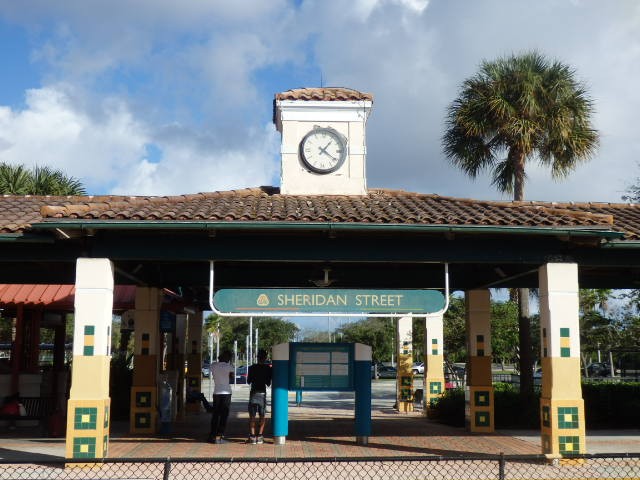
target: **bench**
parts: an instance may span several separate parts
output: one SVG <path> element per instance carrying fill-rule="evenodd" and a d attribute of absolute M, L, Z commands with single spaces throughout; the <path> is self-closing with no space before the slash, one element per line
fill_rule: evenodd
<path fill-rule="evenodd" d="M 47 419 L 54 411 L 55 402 L 53 398 L 49 397 L 20 397 L 20 403 L 25 407 L 26 415 L 19 415 L 21 416 L 0 414 L 0 420 L 11 421 L 36 420 L 40 422 L 43 428 L 47 429 Z"/>

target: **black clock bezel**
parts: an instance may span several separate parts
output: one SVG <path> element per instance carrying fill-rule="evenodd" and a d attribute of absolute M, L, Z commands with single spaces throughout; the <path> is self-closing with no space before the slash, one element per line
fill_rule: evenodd
<path fill-rule="evenodd" d="M 340 169 L 345 162 L 347 155 L 347 143 L 345 138 L 336 130 L 330 127 L 317 127 L 308 132 L 301 140 L 299 146 L 299 152 L 300 158 L 304 166 L 313 173 L 324 174 L 332 173 Z M 322 132 L 323 132 L 335 138 L 342 147 L 341 155 L 336 165 L 328 169 L 324 169 L 318 168 L 310 164 L 305 155 L 304 150 L 304 146 L 308 138 Z"/>

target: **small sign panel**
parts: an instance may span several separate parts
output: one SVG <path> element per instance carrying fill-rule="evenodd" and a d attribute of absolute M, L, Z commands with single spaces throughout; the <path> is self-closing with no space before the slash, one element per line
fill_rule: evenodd
<path fill-rule="evenodd" d="M 354 349 L 353 344 L 345 343 L 290 343 L 290 360 L 289 390 L 316 391 L 330 391 L 353 390 Z"/>
<path fill-rule="evenodd" d="M 351 313 L 355 314 L 378 313 L 401 313 L 428 314 L 443 310 L 445 303 L 444 295 L 438 290 L 373 290 L 339 289 L 221 289 L 214 295 L 214 304 L 220 312 L 231 313 L 276 312 L 307 313 Z"/>

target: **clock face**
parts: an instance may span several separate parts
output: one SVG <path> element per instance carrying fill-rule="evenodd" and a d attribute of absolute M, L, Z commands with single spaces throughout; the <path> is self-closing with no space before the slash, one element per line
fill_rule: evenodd
<path fill-rule="evenodd" d="M 302 140 L 300 144 L 300 153 L 302 161 L 307 168 L 316 173 L 325 174 L 333 172 L 339 169 L 346 159 L 346 142 L 342 136 L 336 131 L 330 128 L 316 128 L 307 134 Z"/>

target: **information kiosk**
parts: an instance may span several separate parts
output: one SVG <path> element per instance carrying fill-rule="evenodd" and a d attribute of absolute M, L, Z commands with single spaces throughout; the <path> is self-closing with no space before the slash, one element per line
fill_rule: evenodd
<path fill-rule="evenodd" d="M 358 444 L 367 444 L 371 431 L 371 368 L 372 352 L 370 346 L 357 343 L 283 343 L 274 346 L 272 351 L 273 371 L 272 402 L 273 402 L 272 419 L 274 442 L 279 445 L 284 444 L 288 431 L 288 391 L 355 391 L 355 436 Z"/>

